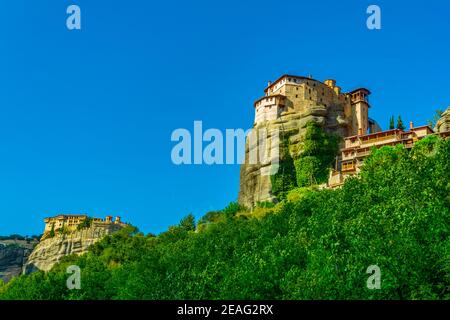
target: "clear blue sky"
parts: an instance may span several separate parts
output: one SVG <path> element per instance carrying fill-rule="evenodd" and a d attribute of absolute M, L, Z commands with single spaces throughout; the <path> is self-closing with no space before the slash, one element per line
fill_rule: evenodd
<path fill-rule="evenodd" d="M 44 217 L 61 213 L 87 213 L 95 216 L 120 215 L 146 232 L 159 233 L 191 212 L 198 218 L 209 210 L 219 209 L 237 198 L 240 166 L 176 166 L 171 163 L 171 132 L 177 128 L 192 128 L 194 120 L 202 120 L 204 128 L 249 128 L 253 120 L 253 101 L 260 97 L 267 82 L 285 73 L 308 75 L 320 80 L 333 77 L 345 91 L 363 86 L 373 90 L 371 116 L 385 128 L 391 114 L 401 114 L 405 123 L 424 124 L 437 108 L 446 108 L 450 103 L 450 1 L 436 1 L 299 1 L 168 1 L 130 0 L 126 1 L 88 0 L 3 0 L 0 4 L 0 234 L 40 234 Z M 82 12 L 82 31 L 68 31 L 65 25 L 66 9 L 71 4 L 80 5 Z M 371 31 L 366 28 L 366 8 L 371 4 L 379 4 L 382 10 L 382 31 Z"/>

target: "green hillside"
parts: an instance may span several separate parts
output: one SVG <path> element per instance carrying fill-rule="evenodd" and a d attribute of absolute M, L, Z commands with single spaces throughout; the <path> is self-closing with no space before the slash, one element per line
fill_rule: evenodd
<path fill-rule="evenodd" d="M 223 210 L 209 213 L 196 224 L 193 216 L 187 216 L 176 226 L 157 236 L 144 235 L 131 226 L 109 236 L 91 247 L 88 253 L 80 257 L 68 257 L 47 274 L 40 272 L 16 278 L 6 285 L 0 285 L 0 299 L 450 299 L 450 269 L 450 178 L 450 142 L 432 136 L 418 142 L 410 152 L 400 146 L 373 150 L 359 177 L 348 179 L 342 188 L 334 190 L 318 190 L 313 187 L 302 187 L 290 191 L 284 200 L 275 206 L 264 204 L 250 212 L 233 203 Z M 81 290 L 68 290 L 66 286 L 68 265 L 78 265 L 81 270 Z M 381 271 L 381 289 L 367 289 L 367 267 L 377 265 Z"/>

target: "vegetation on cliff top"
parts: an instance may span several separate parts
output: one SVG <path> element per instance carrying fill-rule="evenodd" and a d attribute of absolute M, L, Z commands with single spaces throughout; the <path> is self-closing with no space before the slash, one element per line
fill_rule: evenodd
<path fill-rule="evenodd" d="M 91 217 L 87 217 L 86 219 L 77 226 L 77 230 L 79 231 L 81 230 L 90 228 L 92 226 L 93 218 Z"/>
<path fill-rule="evenodd" d="M 196 224 L 192 216 L 185 217 L 180 224 L 157 236 L 140 234 L 135 228 L 129 227 L 105 238 L 91 247 L 88 253 L 79 257 L 67 257 L 47 273 L 40 272 L 16 278 L 0 288 L 0 299 L 450 299 L 450 269 L 450 191 L 450 140 L 443 141 L 435 137 L 429 137 L 419 142 L 409 152 L 402 147 L 384 147 L 375 151 L 366 161 L 361 175 L 347 180 L 342 188 L 335 190 L 315 190 L 311 186 L 292 190 L 282 202 L 273 207 L 263 204 L 252 212 L 247 212 L 237 204 L 230 205 L 226 210 L 209 213 Z M 81 290 L 67 290 L 66 267 L 75 264 L 81 268 Z M 365 272 L 370 265 L 378 265 L 381 271 L 381 290 L 369 290 L 366 285 L 369 275 Z"/>

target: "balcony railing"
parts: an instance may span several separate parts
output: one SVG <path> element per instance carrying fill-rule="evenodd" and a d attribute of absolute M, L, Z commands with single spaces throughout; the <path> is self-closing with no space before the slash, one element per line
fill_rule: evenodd
<path fill-rule="evenodd" d="M 376 144 L 380 143 L 393 142 L 401 139 L 400 138 L 400 137 L 396 135 L 387 135 L 389 136 L 385 136 L 379 137 L 377 136 L 373 138 L 370 138 L 366 140 L 361 140 L 361 145 Z"/>
<path fill-rule="evenodd" d="M 361 151 L 356 153 L 356 157 L 365 157 L 369 155 L 370 155 L 371 150 L 370 152 L 370 150 L 366 151 Z"/>
<path fill-rule="evenodd" d="M 343 161 L 348 160 L 352 160 L 355 156 L 355 154 L 353 153 L 349 153 L 351 154 L 344 154 L 342 155 L 342 159 Z"/>
<path fill-rule="evenodd" d="M 350 171 L 354 171 L 356 168 L 354 163 L 346 163 L 348 164 L 343 164 L 342 166 L 342 170 L 343 172 Z"/>

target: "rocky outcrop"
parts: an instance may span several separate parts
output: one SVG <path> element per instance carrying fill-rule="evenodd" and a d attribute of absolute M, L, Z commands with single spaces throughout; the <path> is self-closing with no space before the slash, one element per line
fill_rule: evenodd
<path fill-rule="evenodd" d="M 26 262 L 28 257 L 32 251 L 33 247 L 36 243 L 34 242 L 27 242 L 29 243 L 18 241 L 7 241 L 0 243 L 0 279 L 6 282 L 10 281 L 13 277 L 20 275 L 22 272 L 23 267 Z"/>
<path fill-rule="evenodd" d="M 322 105 L 313 106 L 302 112 L 290 112 L 282 113 L 278 119 L 266 122 L 255 126 L 253 130 L 257 132 L 261 129 L 267 130 L 267 139 L 268 149 L 272 151 L 279 147 L 278 153 L 281 157 L 284 153 L 282 144 L 273 144 L 274 141 L 273 136 L 274 132 L 278 132 L 278 141 L 288 138 L 290 148 L 289 152 L 292 156 L 300 151 L 303 137 L 306 131 L 306 124 L 311 121 L 318 123 L 327 131 L 332 132 L 344 137 L 347 133 L 348 122 L 345 118 L 344 113 L 344 106 L 338 104 L 327 108 Z M 259 202 L 271 201 L 270 202 L 276 201 L 275 197 L 272 193 L 270 172 L 277 169 L 269 163 L 249 164 L 249 155 L 253 152 L 255 152 L 254 148 L 258 148 L 258 144 L 249 144 L 247 140 L 245 152 L 245 163 L 241 166 L 240 177 L 240 189 L 237 202 L 250 208 Z M 279 158 L 279 162 L 285 159 Z"/>
<path fill-rule="evenodd" d="M 443 112 L 440 119 L 438 120 L 434 129 L 435 132 L 445 132 L 450 131 L 450 107 L 448 107 L 446 111 Z"/>
<path fill-rule="evenodd" d="M 91 245 L 100 240 L 105 236 L 121 229 L 123 226 L 114 224 L 94 223 L 89 228 L 71 232 L 66 234 L 58 234 L 53 237 L 42 240 L 34 249 L 30 255 L 22 271 L 26 274 L 39 270 L 48 271 L 65 256 L 73 254 L 81 255 L 86 252 Z"/>
<path fill-rule="evenodd" d="M 347 93 L 342 92 L 335 80 L 329 79 L 322 82 L 311 78 L 291 75 L 283 75 L 274 82 L 270 82 L 264 91 L 265 95 L 254 103 L 255 114 L 253 130 L 258 131 L 264 127 L 268 133 L 267 139 L 263 139 L 269 150 L 273 150 L 279 155 L 275 159 L 290 155 L 294 159 L 302 153 L 302 144 L 308 122 L 314 122 L 328 132 L 343 137 L 376 132 L 381 130 L 377 123 L 369 117 L 369 101 L 368 97 L 371 93 L 368 89 L 360 88 Z M 272 193 L 270 173 L 276 172 L 276 166 L 270 166 L 264 161 L 251 161 L 260 145 L 247 141 L 245 152 L 245 163 L 241 166 L 240 179 L 240 189 L 237 201 L 242 205 L 249 207 L 253 207 L 259 202 L 276 200 Z M 277 143 L 269 140 L 271 136 L 276 136 L 276 131 L 282 143 L 277 151 Z M 289 148 L 288 152 L 282 148 Z"/>

